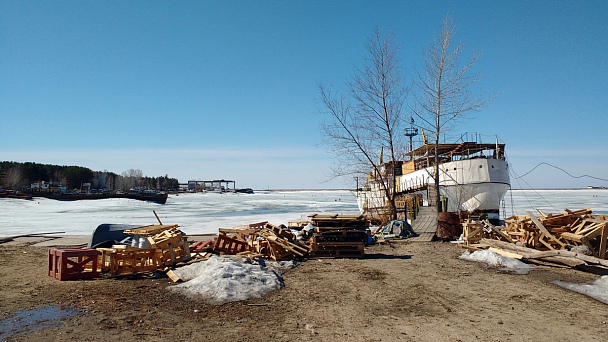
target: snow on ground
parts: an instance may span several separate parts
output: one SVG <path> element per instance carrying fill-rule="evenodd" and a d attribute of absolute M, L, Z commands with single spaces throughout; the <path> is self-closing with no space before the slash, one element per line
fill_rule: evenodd
<path fill-rule="evenodd" d="M 561 287 L 586 295 L 606 304 L 608 304 L 608 276 L 603 276 L 590 283 L 576 284 L 557 280 L 553 282 L 555 284 Z"/>
<path fill-rule="evenodd" d="M 516 259 L 504 256 L 489 250 L 479 250 L 472 253 L 465 251 L 460 257 L 460 259 L 479 262 L 485 263 L 492 267 L 498 268 L 502 271 L 512 272 L 518 274 L 527 274 L 534 267 Z"/>
<path fill-rule="evenodd" d="M 281 269 L 296 267 L 294 262 L 271 263 L 267 262 L 245 262 L 243 258 L 225 257 L 213 255 L 209 260 L 189 265 L 179 268 L 174 271 L 185 282 L 174 286 L 170 286 L 169 290 L 175 291 L 190 297 L 201 297 L 210 304 L 219 305 L 229 302 L 244 300 L 251 298 L 259 298 L 270 292 L 285 286 L 279 273 Z"/>

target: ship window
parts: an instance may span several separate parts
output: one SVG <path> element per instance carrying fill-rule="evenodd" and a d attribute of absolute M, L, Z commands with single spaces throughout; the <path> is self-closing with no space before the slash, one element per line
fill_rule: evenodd
<path fill-rule="evenodd" d="M 490 167 L 494 168 L 494 165 L 493 165 Z"/>
<path fill-rule="evenodd" d="M 452 170 L 456 171 L 458 169 L 456 167 Z"/>
<path fill-rule="evenodd" d="M 480 165 L 479 164 L 479 168 L 482 168 L 484 166 Z"/>

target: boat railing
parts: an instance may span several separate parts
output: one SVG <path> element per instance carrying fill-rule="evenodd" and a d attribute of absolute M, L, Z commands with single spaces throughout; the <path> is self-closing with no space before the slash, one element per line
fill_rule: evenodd
<path fill-rule="evenodd" d="M 483 141 L 484 137 L 493 141 L 491 142 L 498 141 L 498 137 L 497 135 L 487 134 L 480 134 L 476 132 L 466 132 L 462 134 L 461 134 L 460 138 L 456 140 L 455 144 L 456 143 L 465 142 L 481 144 L 485 143 Z"/>

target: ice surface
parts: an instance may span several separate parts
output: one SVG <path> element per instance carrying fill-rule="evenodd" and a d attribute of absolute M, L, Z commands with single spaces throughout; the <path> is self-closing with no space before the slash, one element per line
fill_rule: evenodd
<path fill-rule="evenodd" d="M 202 193 L 170 195 L 165 205 L 129 199 L 114 199 L 71 201 L 58 201 L 42 198 L 32 200 L 0 199 L 0 236 L 59 231 L 64 232 L 68 235 L 90 235 L 98 225 L 105 223 L 145 225 L 158 223 L 153 213 L 154 209 L 164 224 L 177 224 L 187 234 L 217 233 L 218 228 L 227 228 L 239 225 L 264 221 L 278 225 L 305 218 L 311 213 L 359 213 L 355 196 L 351 191 L 278 191 L 276 192 L 261 192 L 253 194 L 228 194 Z"/>
<path fill-rule="evenodd" d="M 354 193 L 350 191 L 336 190 L 325 191 L 317 190 L 307 191 L 260 191 L 253 194 L 225 194 L 205 193 L 170 195 L 165 205 L 129 199 L 86 200 L 69 202 L 38 198 L 27 200 L 0 198 L 0 236 L 5 236 L 56 231 L 62 231 L 69 235 L 89 235 L 101 223 L 145 225 L 157 223 L 152 211 L 155 210 L 164 224 L 178 224 L 185 233 L 190 234 L 217 233 L 218 228 L 265 221 L 278 225 L 294 220 L 305 219 L 307 215 L 314 213 L 359 213 Z M 511 190 L 506 196 L 506 216 L 533 211 L 538 208 L 548 213 L 560 213 L 566 208 L 573 210 L 577 209 L 590 208 L 596 213 L 608 214 L 608 190 L 596 189 L 595 190 Z"/>

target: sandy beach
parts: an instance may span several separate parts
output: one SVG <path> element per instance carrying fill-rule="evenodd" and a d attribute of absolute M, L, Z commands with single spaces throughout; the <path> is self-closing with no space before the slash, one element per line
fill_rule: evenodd
<path fill-rule="evenodd" d="M 50 306 L 60 309 L 74 310 L 77 314 L 36 330 L 27 326 L 8 334 L 9 328 L 5 323 L 3 339 L 10 341 L 105 341 L 109 340 L 182 341 L 199 340 L 222 341 L 543 341 L 599 341 L 608 339 L 608 312 L 606 304 L 551 284 L 555 280 L 581 283 L 596 279 L 597 275 L 565 268 L 537 264 L 535 270 L 526 275 L 502 273 L 483 264 L 457 259 L 464 251 L 455 244 L 435 242 L 427 243 L 402 241 L 368 247 L 364 259 L 329 259 L 307 260 L 283 274 L 285 287 L 262 298 L 214 306 L 167 291 L 172 282 L 167 278 L 110 279 L 60 281 L 48 276 L 47 246 L 36 245 L 40 239 L 21 238 L 0 245 L 0 280 L 2 305 L 0 320 L 6 323 L 16 312 Z M 69 240 L 55 240 L 51 244 L 65 243 Z M 79 242 L 78 238 L 72 237 L 70 243 Z"/>

